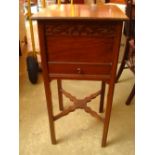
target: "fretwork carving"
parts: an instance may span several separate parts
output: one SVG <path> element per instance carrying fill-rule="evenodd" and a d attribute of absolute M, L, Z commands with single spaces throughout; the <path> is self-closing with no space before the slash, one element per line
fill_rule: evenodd
<path fill-rule="evenodd" d="M 103 25 L 101 26 L 100 24 L 90 25 L 81 23 L 75 24 L 77 23 L 69 23 L 68 26 L 65 22 L 65 24 L 61 23 L 54 23 L 52 24 L 48 24 L 45 26 L 46 36 L 52 35 L 53 36 L 95 36 L 103 36 L 105 35 L 109 37 L 114 37 L 115 33 L 115 25 Z"/>

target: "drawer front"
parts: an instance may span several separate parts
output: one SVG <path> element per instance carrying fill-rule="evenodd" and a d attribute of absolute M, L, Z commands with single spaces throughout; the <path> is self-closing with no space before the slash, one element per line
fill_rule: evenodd
<path fill-rule="evenodd" d="M 111 65 L 110 63 L 104 64 L 69 64 L 49 63 L 48 65 L 49 73 L 52 74 L 71 74 L 88 75 L 110 75 L 111 71 Z"/>

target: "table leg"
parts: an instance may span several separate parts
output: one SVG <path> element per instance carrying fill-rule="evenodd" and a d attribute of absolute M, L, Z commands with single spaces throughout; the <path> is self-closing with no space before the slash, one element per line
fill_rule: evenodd
<path fill-rule="evenodd" d="M 46 99 L 48 114 L 48 116 L 50 128 L 50 132 L 51 136 L 52 144 L 56 144 L 55 131 L 54 122 L 53 109 L 52 98 L 50 86 L 50 82 L 46 81 L 44 81 L 45 89 Z"/>
<path fill-rule="evenodd" d="M 59 102 L 59 108 L 61 112 L 64 108 L 63 105 L 63 98 L 61 90 L 62 90 L 62 83 L 60 79 L 57 79 L 58 92 Z"/>
<path fill-rule="evenodd" d="M 111 113 L 112 105 L 113 98 L 114 88 L 114 84 L 110 84 L 109 87 L 107 99 L 107 103 L 105 111 L 105 118 L 103 123 L 104 123 L 103 131 L 102 142 L 102 147 L 106 146 L 107 137 L 109 125 Z"/>
<path fill-rule="evenodd" d="M 102 113 L 104 110 L 104 103 L 105 89 L 105 84 L 102 80 L 101 87 L 101 89 L 100 102 L 99 112 Z"/>

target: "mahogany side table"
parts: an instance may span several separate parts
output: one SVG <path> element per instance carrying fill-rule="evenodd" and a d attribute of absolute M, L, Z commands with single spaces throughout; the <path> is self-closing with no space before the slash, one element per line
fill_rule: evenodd
<path fill-rule="evenodd" d="M 120 43 L 122 31 L 122 27 L 123 21 L 128 19 L 126 15 L 118 8 L 116 6 L 100 4 L 87 5 L 83 4 L 78 4 L 74 5 L 68 4 L 63 4 L 59 5 L 52 5 L 47 8 L 42 10 L 38 13 L 32 16 L 32 20 L 37 20 L 38 24 L 40 48 L 45 91 L 47 104 L 52 143 L 56 144 L 55 130 L 54 126 L 54 122 L 62 117 L 79 108 L 89 113 L 102 121 L 103 127 L 102 146 L 106 146 L 106 143 L 111 113 L 114 89 L 116 73 Z M 80 100 L 73 96 L 69 93 L 62 89 L 61 84 L 61 79 L 92 80 L 99 80 L 109 85 L 108 90 L 107 101 L 105 110 L 105 114 L 104 118 L 100 117 L 97 113 L 87 106 L 87 103 L 97 96 L 101 94 L 101 99 L 102 98 L 103 89 L 97 92 L 90 95 L 90 96 Z M 62 111 L 58 114 L 54 116 L 53 113 L 51 89 L 50 88 L 50 81 L 57 78 L 58 82 L 58 89 L 60 102 L 59 103 Z M 74 104 L 66 109 L 64 109 L 62 103 L 62 94 L 69 98 Z M 102 89 L 105 87 L 103 85 Z"/>

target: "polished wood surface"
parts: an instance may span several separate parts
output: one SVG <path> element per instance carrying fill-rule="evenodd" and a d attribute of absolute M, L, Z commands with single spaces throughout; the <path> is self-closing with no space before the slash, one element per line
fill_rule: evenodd
<path fill-rule="evenodd" d="M 119 51 L 122 29 L 123 21 L 129 19 L 123 13 L 120 9 L 115 6 L 108 5 L 96 5 L 53 5 L 43 10 L 32 17 L 33 19 L 37 20 L 38 24 L 40 46 L 42 62 L 43 74 L 45 89 L 48 111 L 50 126 L 52 143 L 55 144 L 56 142 L 54 125 L 54 121 L 63 117 L 73 111 L 77 109 L 82 109 L 86 112 L 99 119 L 104 123 L 103 132 L 102 142 L 102 146 L 106 145 L 108 131 L 111 113 L 115 82 Z M 60 79 L 93 80 L 101 80 L 102 82 L 101 90 L 98 91 L 83 99 L 78 99 L 67 92 L 62 88 Z M 99 111 L 102 112 L 103 110 L 103 103 L 104 97 L 105 83 L 109 84 L 107 97 L 107 101 L 104 118 L 100 116 L 93 110 L 86 104 L 99 95 L 101 95 L 101 98 Z M 57 78 L 58 82 L 58 94 L 60 102 L 59 103 L 61 112 L 54 116 L 52 109 L 52 92 L 50 88 L 50 81 Z M 68 108 L 63 108 L 62 96 L 61 92 L 73 102 L 73 106 L 69 106 Z"/>
<path fill-rule="evenodd" d="M 89 19 L 94 19 L 111 20 L 126 20 L 129 18 L 116 6 L 112 5 L 108 5 L 100 4 L 101 5 L 93 4 L 89 5 L 77 4 L 72 5 L 70 4 L 63 4 L 59 5 L 52 5 L 48 7 L 45 9 L 43 9 L 38 13 L 32 16 L 32 19 L 36 19 L 39 20 L 44 19 L 42 20 L 49 19 L 75 19 L 82 19 L 82 18 L 86 20 L 86 19 L 91 20 Z"/>

